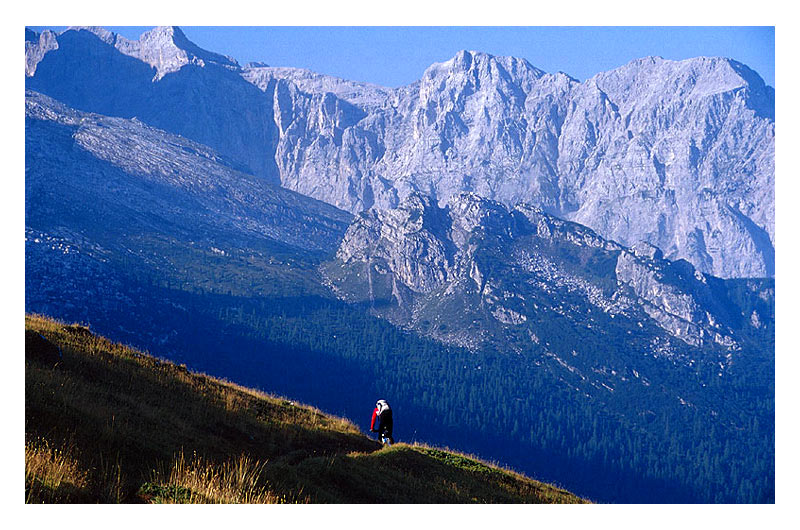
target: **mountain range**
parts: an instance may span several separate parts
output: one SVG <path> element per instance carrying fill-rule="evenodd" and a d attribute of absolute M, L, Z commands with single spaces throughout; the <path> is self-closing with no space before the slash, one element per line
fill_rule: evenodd
<path fill-rule="evenodd" d="M 91 324 L 98 332 L 218 375 L 316 404 L 336 414 L 351 416 L 368 392 L 393 393 L 395 407 L 414 419 L 419 438 L 480 453 L 599 500 L 764 502 L 774 496 L 774 92 L 748 67 L 721 57 L 674 61 L 648 57 L 581 82 L 561 73 L 547 74 L 521 59 L 465 51 L 426 70 L 418 83 L 390 89 L 293 68 L 248 64 L 197 47 L 176 27 L 155 28 L 134 42 L 100 28 L 72 28 L 59 34 L 26 30 L 26 310 Z M 522 407 L 512 415 L 504 398 Z"/>
<path fill-rule="evenodd" d="M 512 207 L 523 201 L 543 208 L 546 212 L 587 226 L 607 238 L 630 247 L 642 240 L 660 248 L 668 259 L 686 259 L 701 271 L 728 278 L 774 276 L 774 90 L 745 65 L 724 58 L 698 58 L 684 61 L 644 58 L 580 82 L 563 73 L 547 74 L 523 59 L 463 51 L 447 61 L 429 66 L 417 83 L 393 89 L 339 79 L 298 69 L 250 64 L 242 67 L 233 59 L 198 48 L 177 27 L 155 28 L 134 42 L 100 28 L 74 28 L 61 33 L 26 33 L 26 81 L 28 88 L 47 94 L 77 109 L 122 117 L 136 117 L 148 124 L 211 146 L 256 176 L 354 213 L 376 206 L 395 207 L 411 192 L 423 192 L 444 205 L 454 195 L 467 190 Z"/>

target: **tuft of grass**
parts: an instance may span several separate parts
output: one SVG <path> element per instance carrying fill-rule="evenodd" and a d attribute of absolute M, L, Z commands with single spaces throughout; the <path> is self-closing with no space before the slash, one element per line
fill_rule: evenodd
<path fill-rule="evenodd" d="M 117 453 L 112 460 L 104 457 L 101 452 L 100 457 L 98 495 L 99 502 L 118 504 L 124 501 L 126 496 L 126 486 L 121 462 Z"/>
<path fill-rule="evenodd" d="M 220 465 L 207 461 L 195 455 L 188 462 L 182 452 L 174 460 L 168 476 L 162 471 L 155 471 L 151 481 L 143 484 L 139 491 L 140 496 L 152 503 L 214 503 L 237 504 L 275 504 L 285 502 L 286 498 L 272 493 L 265 480 L 265 463 L 259 462 L 244 454 Z"/>
<path fill-rule="evenodd" d="M 25 495 L 26 503 L 60 503 L 83 502 L 89 497 L 88 488 L 88 473 L 82 469 L 74 454 L 74 448 L 58 449 L 45 440 L 38 439 L 34 441 L 26 441 L 25 450 Z"/>

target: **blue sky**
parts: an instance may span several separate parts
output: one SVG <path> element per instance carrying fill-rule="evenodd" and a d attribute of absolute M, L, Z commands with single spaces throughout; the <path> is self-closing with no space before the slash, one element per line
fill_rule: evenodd
<path fill-rule="evenodd" d="M 775 29 L 769 26 L 751 27 L 698 26 L 682 27 L 435 27 L 290 27 L 240 27 L 180 26 L 188 38 L 203 48 L 232 56 L 241 64 L 259 60 L 273 66 L 296 66 L 349 79 L 393 87 L 416 81 L 430 64 L 446 60 L 462 49 L 482 51 L 497 55 L 510 55 L 525 58 L 535 66 L 548 72 L 562 71 L 580 80 L 584 80 L 599 72 L 612 69 L 644 56 L 655 55 L 676 60 L 699 56 L 723 56 L 742 62 L 758 72 L 768 84 L 775 86 Z M 111 30 L 134 40 L 150 27 L 130 26 L 105 26 Z"/>

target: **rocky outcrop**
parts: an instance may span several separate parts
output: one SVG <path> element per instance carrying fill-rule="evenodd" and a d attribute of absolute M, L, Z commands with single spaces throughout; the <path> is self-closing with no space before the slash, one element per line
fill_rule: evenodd
<path fill-rule="evenodd" d="M 756 291 L 732 296 L 733 283 L 702 273 L 685 260 L 671 261 L 664 258 L 661 250 L 643 241 L 630 249 L 603 238 L 587 227 L 551 216 L 539 208 L 523 205 L 511 210 L 499 203 L 468 193 L 457 194 L 444 209 L 429 197 L 414 192 L 392 210 L 372 209 L 357 216 L 346 233 L 333 263 L 325 268 L 331 286 L 345 299 L 368 301 L 375 312 L 403 326 L 409 326 L 442 340 L 477 348 L 495 340 L 504 344 L 509 328 L 538 338 L 536 344 L 557 339 L 541 329 L 542 321 L 564 320 L 557 332 L 565 337 L 576 334 L 575 329 L 639 327 L 654 337 L 653 351 L 662 356 L 668 349 L 655 337 L 668 336 L 696 349 L 718 347 L 727 352 L 741 350 L 740 339 L 775 314 L 762 307 L 752 316 Z M 429 324 L 440 315 L 452 317 L 446 332 Z M 469 316 L 459 325 L 462 315 Z"/>
<path fill-rule="evenodd" d="M 346 264 L 357 262 L 366 263 L 369 269 L 375 264 L 383 264 L 402 285 L 416 293 L 427 293 L 444 285 L 453 278 L 453 244 L 449 241 L 446 233 L 448 220 L 429 197 L 416 194 L 408 197 L 399 208 L 392 210 L 372 210 L 358 215 L 346 232 L 344 241 L 337 252 L 336 258 Z"/>

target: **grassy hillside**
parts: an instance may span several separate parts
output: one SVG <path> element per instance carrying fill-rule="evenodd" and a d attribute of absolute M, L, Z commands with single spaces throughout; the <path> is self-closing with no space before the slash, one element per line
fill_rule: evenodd
<path fill-rule="evenodd" d="M 35 316 L 26 316 L 25 410 L 26 466 L 25 502 L 74 502 L 323 503 L 466 503 L 470 502 L 573 503 L 585 501 L 563 490 L 450 451 L 400 443 L 384 449 L 348 421 L 326 415 L 313 408 L 200 374 L 94 335 L 86 328 Z"/>

